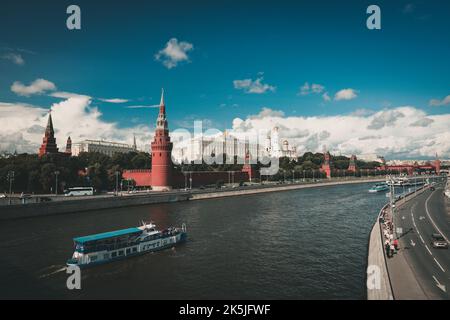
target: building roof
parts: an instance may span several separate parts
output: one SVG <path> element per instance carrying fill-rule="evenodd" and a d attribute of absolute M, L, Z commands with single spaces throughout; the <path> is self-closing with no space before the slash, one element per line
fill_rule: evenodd
<path fill-rule="evenodd" d="M 136 227 L 132 228 L 131 228 L 114 231 L 103 233 L 97 234 L 81 237 L 74 238 L 73 240 L 78 243 L 85 243 L 87 242 L 100 240 L 125 235 L 140 232 L 142 232 L 142 230 Z"/>

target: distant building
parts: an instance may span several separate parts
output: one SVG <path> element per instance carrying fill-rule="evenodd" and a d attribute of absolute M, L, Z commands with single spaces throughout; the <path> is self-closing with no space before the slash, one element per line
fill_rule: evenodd
<path fill-rule="evenodd" d="M 266 153 L 272 158 L 278 158 L 285 157 L 295 159 L 298 157 L 297 151 L 295 147 L 290 148 L 288 140 L 284 140 L 281 149 L 280 147 L 279 128 L 275 126 L 268 134 L 266 139 L 265 148 Z"/>
<path fill-rule="evenodd" d="M 283 143 L 282 147 L 281 154 L 282 157 L 286 157 L 291 159 L 295 159 L 298 158 L 296 147 L 290 147 L 288 140 L 284 140 Z"/>
<path fill-rule="evenodd" d="M 354 155 L 352 155 L 350 159 L 348 170 L 350 172 L 351 172 L 355 173 L 357 170 L 357 157 Z"/>
<path fill-rule="evenodd" d="M 376 154 L 361 154 L 357 156 L 359 160 L 367 162 L 377 162 L 381 163 L 381 164 L 385 162 L 384 157 L 381 156 Z"/>
<path fill-rule="evenodd" d="M 200 136 L 192 138 L 188 140 L 178 142 L 174 146 L 172 154 L 173 160 L 177 163 L 190 163 L 194 161 L 200 161 L 208 158 L 209 157 L 215 157 L 221 155 L 221 154 L 232 160 L 234 156 L 240 159 L 245 159 L 248 151 L 253 159 L 259 158 L 260 159 L 266 154 L 263 147 L 256 143 L 239 139 L 226 132 L 215 136 Z"/>
<path fill-rule="evenodd" d="M 413 175 L 415 173 L 434 173 L 439 174 L 441 171 L 441 167 L 442 163 L 439 159 L 437 153 L 434 161 L 427 161 L 405 160 L 392 160 L 388 162 L 384 162 L 377 170 L 400 172 L 401 173 L 405 172 L 409 175 Z"/>
<path fill-rule="evenodd" d="M 78 156 L 80 153 L 87 152 L 96 152 L 110 156 L 114 155 L 116 153 L 123 153 L 136 152 L 137 150 L 135 145 L 132 146 L 127 144 L 107 141 L 99 140 L 84 140 L 84 141 L 73 144 L 71 149 L 74 156 Z"/>

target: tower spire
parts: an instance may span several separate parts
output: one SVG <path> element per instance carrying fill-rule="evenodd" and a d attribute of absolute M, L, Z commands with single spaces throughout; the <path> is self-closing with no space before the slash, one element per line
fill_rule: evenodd
<path fill-rule="evenodd" d="M 54 136 L 54 131 L 51 113 L 50 111 L 49 114 L 47 124 L 44 135 L 43 142 L 39 150 L 39 157 L 41 157 L 46 154 L 56 154 L 58 153 L 58 149 L 56 144 L 56 140 Z"/>
<path fill-rule="evenodd" d="M 53 124 L 52 120 L 51 111 L 49 111 L 49 115 L 47 124 L 45 132 L 46 137 L 47 136 L 53 136 L 54 134 Z"/>
<path fill-rule="evenodd" d="M 161 98 L 160 102 L 160 106 L 165 106 L 164 97 L 164 88 L 162 88 Z"/>
<path fill-rule="evenodd" d="M 167 130 L 168 128 L 167 120 L 166 117 L 166 113 L 164 97 L 164 89 L 162 89 L 161 97 L 160 108 L 158 117 L 157 122 L 157 128 L 160 129 Z"/>

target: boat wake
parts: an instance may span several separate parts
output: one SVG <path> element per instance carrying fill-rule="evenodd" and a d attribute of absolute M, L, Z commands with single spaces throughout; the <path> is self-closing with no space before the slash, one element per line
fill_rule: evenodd
<path fill-rule="evenodd" d="M 59 273 L 64 272 L 65 272 L 67 268 L 66 266 L 62 267 L 61 265 L 57 266 L 53 265 L 55 266 L 51 266 L 43 270 L 50 270 L 55 268 L 55 267 L 59 269 L 57 269 L 47 273 L 42 274 L 44 275 L 39 276 L 39 280 L 40 279 L 46 278 Z"/>

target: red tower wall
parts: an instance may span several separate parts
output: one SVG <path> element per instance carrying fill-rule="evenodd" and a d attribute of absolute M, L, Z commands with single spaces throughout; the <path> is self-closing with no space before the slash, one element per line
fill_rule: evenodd
<path fill-rule="evenodd" d="M 331 177 L 331 157 L 328 151 L 324 155 L 324 163 L 321 168 L 320 170 L 325 173 L 328 179 L 332 178 Z"/>
<path fill-rule="evenodd" d="M 441 161 L 437 159 L 436 161 L 435 159 L 434 167 L 437 174 L 439 174 L 441 170 Z"/>
<path fill-rule="evenodd" d="M 348 171 L 351 172 L 355 173 L 357 171 L 357 167 L 356 163 L 357 159 L 355 155 L 352 155 L 352 156 L 350 160 Z"/>
<path fill-rule="evenodd" d="M 150 170 L 124 170 L 122 175 L 123 179 L 128 180 L 134 180 L 136 184 L 137 187 L 150 187 L 152 184 L 152 171 Z"/>

